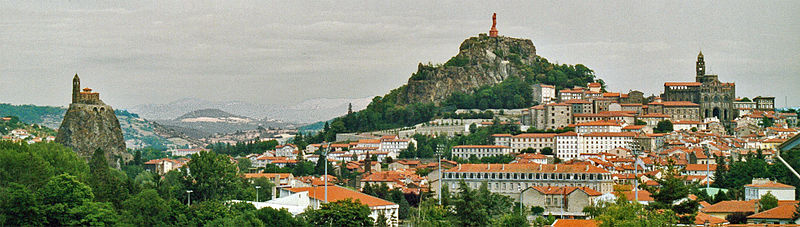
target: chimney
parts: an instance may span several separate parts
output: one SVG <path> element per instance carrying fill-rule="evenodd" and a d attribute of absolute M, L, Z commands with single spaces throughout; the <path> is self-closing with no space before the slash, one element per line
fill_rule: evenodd
<path fill-rule="evenodd" d="M 460 172 L 461 168 L 461 164 L 458 165 L 458 169 Z"/>
<path fill-rule="evenodd" d="M 558 164 L 555 164 L 554 172 L 555 171 L 559 170 L 558 169 Z"/>
<path fill-rule="evenodd" d="M 487 165 L 487 170 L 491 170 L 491 163 L 490 163 L 488 164 Z"/>
<path fill-rule="evenodd" d="M 504 168 L 504 164 L 502 164 L 501 169 L 502 170 L 506 169 Z"/>

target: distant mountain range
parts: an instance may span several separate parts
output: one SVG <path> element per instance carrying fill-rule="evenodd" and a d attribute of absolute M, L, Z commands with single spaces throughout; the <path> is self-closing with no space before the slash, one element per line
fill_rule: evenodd
<path fill-rule="evenodd" d="M 370 102 L 372 98 L 340 99 L 333 99 L 323 98 L 307 100 L 298 104 L 290 106 L 282 105 L 267 105 L 250 103 L 237 101 L 215 102 L 194 98 L 186 98 L 163 104 L 148 104 L 138 105 L 128 108 L 129 111 L 139 114 L 143 118 L 154 120 L 169 120 L 178 118 L 187 113 L 198 110 L 211 109 L 215 109 L 235 115 L 243 116 L 254 119 L 261 119 L 261 121 L 267 121 L 290 122 L 298 125 L 328 120 L 346 114 L 348 109 L 348 104 L 352 103 L 353 107 L 353 111 L 364 109 Z"/>

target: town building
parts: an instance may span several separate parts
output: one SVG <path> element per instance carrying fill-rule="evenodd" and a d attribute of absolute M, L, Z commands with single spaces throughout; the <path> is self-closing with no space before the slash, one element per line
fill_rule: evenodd
<path fill-rule="evenodd" d="M 572 187 L 566 186 L 562 187 L 554 186 L 534 186 L 524 190 L 521 196 L 523 207 L 531 207 L 536 206 L 544 208 L 543 215 L 559 215 L 575 217 L 582 217 L 587 215 L 583 213 L 583 208 L 595 204 L 595 199 L 603 194 L 588 187 Z"/>
<path fill-rule="evenodd" d="M 369 217 L 376 221 L 381 214 L 387 218 L 387 226 L 398 226 L 399 222 L 398 217 L 399 205 L 394 203 L 353 190 L 338 186 L 332 185 L 327 187 L 327 194 L 324 186 L 292 188 L 281 188 L 279 192 L 280 197 L 276 199 L 261 203 L 251 202 L 258 209 L 265 207 L 271 207 L 276 209 L 280 209 L 284 208 L 294 215 L 300 214 L 307 209 L 320 209 L 322 205 L 327 202 L 333 202 L 347 199 L 356 200 L 363 204 L 367 205 L 371 211 Z"/>
<path fill-rule="evenodd" d="M 493 134 L 495 145 L 500 146 L 506 146 L 510 147 L 512 153 L 519 153 L 523 150 L 529 148 L 535 149 L 537 153 L 542 151 L 541 150 L 546 147 L 555 148 L 555 133 L 524 133 L 517 135 L 513 136 L 509 134 Z"/>
<path fill-rule="evenodd" d="M 602 193 L 611 193 L 613 182 L 610 172 L 592 165 L 548 164 L 461 164 L 450 169 L 443 171 L 443 182 L 449 185 L 451 191 L 456 191 L 462 181 L 469 187 L 478 189 L 482 183 L 487 183 L 489 191 L 517 198 L 522 190 L 533 186 L 552 186 L 587 187 Z"/>
<path fill-rule="evenodd" d="M 533 85 L 532 86 L 533 94 L 532 94 L 534 102 L 540 104 L 545 104 L 550 103 L 555 101 L 556 99 L 555 87 L 551 85 L 541 84 L 535 84 Z"/>
<path fill-rule="evenodd" d="M 506 155 L 511 153 L 511 149 L 506 146 L 490 145 L 461 145 L 452 147 L 452 155 L 459 158 L 466 159 L 470 158 L 472 156 L 479 158 L 496 156 L 501 155 Z"/>
<path fill-rule="evenodd" d="M 736 112 L 734 108 L 733 101 L 735 97 L 735 83 L 726 83 L 720 82 L 717 75 L 710 75 L 706 74 L 706 69 L 703 55 L 701 51 L 697 57 L 696 68 L 696 78 L 695 82 L 667 82 L 664 84 L 665 90 L 661 97 L 665 101 L 682 101 L 691 102 L 699 105 L 699 116 L 696 120 L 715 117 L 721 121 L 724 125 L 729 126 L 735 117 Z M 679 121 L 685 119 L 675 119 Z"/>
<path fill-rule="evenodd" d="M 753 102 L 757 103 L 756 104 L 756 108 L 754 109 L 765 111 L 774 111 L 775 109 L 775 97 L 766 97 L 758 96 L 754 98 L 753 97 Z"/>
<path fill-rule="evenodd" d="M 774 196 L 779 200 L 795 200 L 795 187 L 793 186 L 771 181 L 769 179 L 759 178 L 753 178 L 752 183 L 744 186 L 745 194 L 745 200 L 760 199 L 764 195 L 768 193 L 772 194 Z"/>

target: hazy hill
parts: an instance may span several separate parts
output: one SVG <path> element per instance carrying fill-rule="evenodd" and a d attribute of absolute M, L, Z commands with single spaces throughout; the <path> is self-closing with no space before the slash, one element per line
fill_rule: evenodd
<path fill-rule="evenodd" d="M 144 118 L 161 120 L 174 119 L 192 111 L 206 109 L 218 109 L 236 115 L 248 117 L 254 119 L 261 119 L 265 121 L 275 121 L 290 122 L 299 124 L 317 122 L 317 121 L 330 119 L 347 113 L 348 104 L 352 103 L 354 110 L 360 110 L 365 108 L 372 98 L 345 99 L 332 99 L 326 98 L 310 99 L 294 105 L 265 105 L 236 101 L 218 102 L 214 102 L 193 98 L 186 98 L 163 104 L 146 104 L 133 106 L 128 109 L 139 114 Z"/>

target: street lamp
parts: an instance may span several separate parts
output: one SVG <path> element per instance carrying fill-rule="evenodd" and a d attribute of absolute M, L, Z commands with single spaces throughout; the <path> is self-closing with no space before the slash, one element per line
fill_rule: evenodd
<path fill-rule="evenodd" d="M 524 214 L 523 207 L 523 196 L 526 191 L 533 188 L 534 187 L 528 187 L 524 189 L 521 189 L 520 192 L 519 199 L 520 207 L 520 211 L 521 215 Z M 520 187 L 521 186 L 518 186 L 518 190 Z"/>
<path fill-rule="evenodd" d="M 628 143 L 631 147 L 631 152 L 634 156 L 634 164 L 633 162 L 634 168 L 634 188 L 635 196 L 634 194 L 635 200 L 638 204 L 639 203 L 638 198 L 638 180 L 637 173 L 639 162 L 639 157 L 642 153 L 640 149 L 639 144 L 635 141 Z"/>
<path fill-rule="evenodd" d="M 328 201 L 328 179 L 327 174 L 328 176 L 327 169 L 328 165 L 327 160 L 327 154 L 329 153 L 330 149 L 330 143 L 326 142 L 322 142 L 324 147 L 321 154 L 324 158 L 324 177 L 323 175 L 324 181 L 324 202 L 327 203 Z"/>
<path fill-rule="evenodd" d="M 190 206 L 191 204 L 191 200 L 190 193 L 194 192 L 192 191 L 194 190 L 186 190 L 187 196 L 187 206 Z"/>
<path fill-rule="evenodd" d="M 442 177 L 442 171 L 441 158 L 443 149 L 443 145 L 441 144 L 437 144 L 438 165 L 438 182 L 439 180 L 438 188 L 438 194 L 437 192 L 438 198 L 438 203 L 441 207 L 442 203 L 442 183 L 443 185 Z"/>
<path fill-rule="evenodd" d="M 256 202 L 259 202 L 258 195 L 259 197 L 258 190 L 259 188 L 260 190 L 261 186 L 255 186 L 256 192 Z"/>
<path fill-rule="evenodd" d="M 706 193 L 710 192 L 709 191 L 710 185 L 710 162 L 709 160 L 711 156 L 707 145 L 704 145 L 703 147 L 703 151 L 706 156 L 707 171 L 706 174 L 707 175 L 706 180 Z"/>

